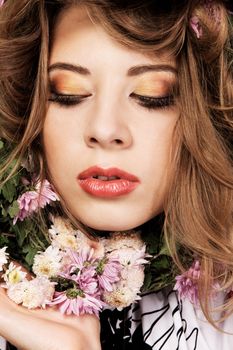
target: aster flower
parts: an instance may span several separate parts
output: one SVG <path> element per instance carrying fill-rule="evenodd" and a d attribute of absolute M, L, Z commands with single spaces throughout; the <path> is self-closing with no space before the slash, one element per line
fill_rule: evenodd
<path fill-rule="evenodd" d="M 103 295 L 103 299 L 107 305 L 111 307 L 112 308 L 117 308 L 118 310 L 122 310 L 123 308 L 128 306 L 133 302 L 140 299 L 140 297 L 136 295 L 135 296 L 135 292 L 128 288 L 124 281 L 122 281 L 116 285 L 114 285 L 113 291 L 109 292 L 105 292 Z"/>
<path fill-rule="evenodd" d="M 130 247 L 124 247 L 118 250 L 114 250 L 113 252 L 109 253 L 109 257 L 114 258 L 120 262 L 123 266 L 134 266 L 144 264 L 149 262 L 144 258 L 147 257 L 146 253 L 146 249 L 145 245 L 140 248 L 141 249 L 137 249 Z"/>
<path fill-rule="evenodd" d="M 54 288 L 54 283 L 49 281 L 48 279 L 41 277 L 39 277 L 28 281 L 27 287 L 24 289 L 23 300 L 22 305 L 30 309 L 36 308 L 41 306 L 44 307 L 51 301 L 54 294 L 55 289 Z"/>
<path fill-rule="evenodd" d="M 61 312 L 70 315 L 70 314 L 81 315 L 85 313 L 98 315 L 98 312 L 105 306 L 121 308 L 129 305 L 136 300 L 140 299 L 138 294 L 144 279 L 144 268 L 142 264 L 147 263 L 146 258 L 145 246 L 139 235 L 130 231 L 128 238 L 125 234 L 118 233 L 111 235 L 110 242 L 111 249 L 110 250 L 106 241 L 100 239 L 100 254 L 95 255 L 95 250 L 88 245 L 86 239 L 83 239 L 83 233 L 80 234 L 80 240 L 81 244 L 77 251 L 63 247 L 52 240 L 51 245 L 43 252 L 39 252 L 34 258 L 33 271 L 37 277 L 27 282 L 20 268 L 10 264 L 5 276 L 6 285 L 8 296 L 17 303 L 29 308 L 44 307 L 47 305 L 57 305 Z M 54 219 L 50 234 L 56 239 L 59 234 L 69 237 L 77 238 L 72 234 L 77 231 L 66 232 L 69 228 L 69 223 L 59 219 Z"/>
<path fill-rule="evenodd" d="M 135 294 L 136 295 L 139 293 L 144 281 L 144 267 L 142 266 L 136 266 L 133 268 L 124 268 L 121 273 L 121 278 L 125 281 L 125 285 L 127 285 L 129 289 L 133 291 Z"/>
<path fill-rule="evenodd" d="M 24 290 L 26 290 L 28 283 L 28 281 L 26 280 L 15 284 L 9 285 L 9 287 L 7 289 L 7 294 L 9 298 L 17 304 L 19 304 L 23 303 L 23 300 Z"/>
<path fill-rule="evenodd" d="M 108 258 L 104 258 L 99 261 L 97 266 L 96 267 L 97 278 L 99 283 L 100 288 L 107 291 L 112 291 L 113 287 L 113 283 L 117 282 L 120 278 L 120 274 L 122 267 L 120 263 L 115 259 L 110 257 Z"/>
<path fill-rule="evenodd" d="M 67 253 L 70 258 L 70 264 L 68 268 L 69 269 L 69 273 L 73 273 L 76 271 L 80 271 L 88 267 L 93 267 L 96 261 L 96 258 L 93 257 L 94 251 L 93 249 L 88 247 L 84 247 L 78 252 L 76 252 L 72 250 L 67 250 Z"/>
<path fill-rule="evenodd" d="M 212 0 L 204 0 L 202 1 L 203 9 L 204 7 L 206 13 L 216 26 L 216 31 L 219 27 L 220 29 L 221 21 L 221 12 L 219 6 Z M 191 17 L 190 21 L 190 25 L 196 35 L 196 36 L 198 39 L 202 37 L 203 33 L 203 29 L 202 27 L 199 19 L 198 16 L 195 15 Z"/>
<path fill-rule="evenodd" d="M 9 254 L 6 251 L 7 247 L 4 247 L 0 249 L 0 271 L 4 270 L 3 269 L 3 265 L 4 265 L 8 262 L 8 258 Z"/>
<path fill-rule="evenodd" d="M 12 262 L 11 262 L 8 267 L 8 268 L 5 273 L 4 272 L 3 278 L 6 283 L 7 286 L 10 285 L 18 283 L 26 279 L 27 273 L 21 270 L 21 266 L 17 266 Z"/>
<path fill-rule="evenodd" d="M 196 305 L 198 304 L 198 280 L 200 277 L 200 265 L 199 261 L 194 261 L 194 262 L 191 268 L 187 271 L 180 275 L 175 278 L 176 279 L 176 283 L 173 290 L 177 290 L 178 294 L 180 298 L 187 298 L 191 301 L 190 302 Z"/>
<path fill-rule="evenodd" d="M 54 298 L 50 304 L 51 305 L 58 305 L 59 309 L 62 313 L 67 315 L 74 314 L 78 316 L 85 314 L 93 314 L 98 315 L 98 313 L 102 307 L 102 303 L 97 297 L 90 295 L 86 294 L 84 291 L 77 287 L 73 287 L 63 292 L 55 292 Z"/>
<path fill-rule="evenodd" d="M 38 276 L 42 276 L 51 277 L 56 275 L 60 272 L 62 264 L 61 262 L 62 258 L 62 255 L 58 248 L 51 246 L 50 246 L 44 251 L 46 252 L 39 252 L 39 253 L 35 255 L 34 260 L 33 266 L 32 268 L 34 273 Z"/>
<path fill-rule="evenodd" d="M 96 265 L 96 260 L 93 256 L 93 249 L 89 248 L 90 249 L 82 249 L 79 253 L 72 250 L 68 250 L 64 256 L 64 259 L 67 260 L 67 254 L 69 258 L 69 264 L 63 266 L 63 270 L 58 275 L 64 278 L 64 279 L 71 280 L 77 284 L 81 289 L 85 290 L 86 293 L 91 294 L 97 294 L 97 284 L 95 267 Z"/>
<path fill-rule="evenodd" d="M 79 230 L 75 230 L 72 226 L 70 222 L 68 220 L 58 216 L 57 217 L 51 216 L 51 219 L 53 223 L 50 229 L 49 230 L 49 234 L 52 241 L 52 245 L 64 250 L 68 248 L 75 250 L 77 250 L 81 248 L 81 247 L 88 246 L 88 239 L 86 235 Z"/>
<path fill-rule="evenodd" d="M 202 35 L 202 28 L 200 24 L 199 18 L 196 16 L 192 16 L 194 17 L 191 17 L 190 21 L 190 25 L 196 35 L 197 38 L 199 39 Z"/>
<path fill-rule="evenodd" d="M 7 291 L 9 298 L 18 304 L 21 304 L 26 307 L 30 309 L 38 308 L 39 307 L 43 307 L 51 301 L 54 293 L 54 283 L 49 281 L 48 279 L 42 277 L 38 277 L 31 280 L 30 281 L 26 280 L 10 286 Z"/>
<path fill-rule="evenodd" d="M 24 193 L 19 197 L 17 201 L 19 206 L 19 211 L 17 215 L 16 215 L 14 219 L 13 224 L 16 224 L 17 220 L 23 221 L 26 217 L 30 216 L 40 208 L 43 208 L 52 201 L 56 201 L 60 199 L 58 198 L 57 194 L 52 190 L 50 183 L 46 180 L 45 180 L 41 183 L 39 182 L 36 186 L 36 187 L 34 191 L 28 191 Z"/>
<path fill-rule="evenodd" d="M 128 306 L 134 302 L 141 299 L 139 295 L 142 286 L 144 281 L 144 268 L 141 266 L 135 266 L 134 268 L 130 267 L 122 269 L 121 273 L 121 277 L 117 283 L 113 284 L 112 291 L 107 291 L 103 293 L 103 299 L 107 305 L 108 305 L 112 308 L 116 306 L 119 311 L 123 308 Z"/>
<path fill-rule="evenodd" d="M 110 238 L 104 240 L 105 250 L 106 252 L 110 252 L 116 250 L 120 251 L 123 248 L 127 248 L 125 247 L 131 248 L 136 250 L 138 249 L 140 250 L 144 244 L 140 236 L 140 233 L 132 230 L 128 230 L 130 231 L 122 232 L 115 232 L 111 234 Z"/>

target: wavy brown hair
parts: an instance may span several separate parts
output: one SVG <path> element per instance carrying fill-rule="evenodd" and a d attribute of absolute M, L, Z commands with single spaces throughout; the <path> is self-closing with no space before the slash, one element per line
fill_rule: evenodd
<path fill-rule="evenodd" d="M 179 256 L 179 248 L 183 247 L 197 256 L 201 264 L 202 274 L 199 283 L 199 294 L 203 311 L 209 321 L 214 323 L 209 303 L 209 298 L 212 285 L 218 280 L 221 289 L 226 289 L 233 284 L 233 256 L 232 193 L 233 184 L 232 163 L 233 157 L 232 146 L 233 114 L 232 29 L 224 1 L 216 2 L 221 24 L 209 14 L 202 1 L 167 1 L 163 3 L 155 1 L 131 1 L 83 0 L 78 1 L 46 0 L 6 0 L 0 12 L 0 136 L 13 145 L 13 150 L 6 164 L 2 166 L 1 172 L 4 172 L 12 159 L 18 159 L 15 169 L 26 155 L 29 146 L 32 153 L 35 166 L 34 170 L 43 178 L 47 171 L 41 138 L 41 133 L 46 112 L 48 95 L 48 59 L 57 17 L 65 8 L 74 5 L 85 5 L 93 21 L 99 22 L 113 38 L 125 45 L 150 55 L 168 53 L 176 59 L 178 74 L 178 90 L 176 101 L 180 111 L 180 116 L 174 132 L 175 149 L 172 162 L 173 174 L 169 184 L 169 190 L 164 207 L 165 218 L 164 231 L 167 242 L 175 262 L 183 271 L 186 267 Z M 190 24 L 190 18 L 194 15 L 198 17 L 202 30 L 202 35 L 198 39 Z M 224 317 L 233 312 L 233 299 L 220 306 L 224 312 Z"/>

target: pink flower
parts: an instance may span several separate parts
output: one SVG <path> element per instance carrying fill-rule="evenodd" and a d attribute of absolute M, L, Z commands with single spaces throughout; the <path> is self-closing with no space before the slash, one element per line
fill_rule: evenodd
<path fill-rule="evenodd" d="M 216 30 L 219 30 L 221 23 L 221 13 L 219 5 L 212 0 L 203 0 L 202 3 L 202 5 L 205 11 L 216 27 Z M 190 21 L 190 25 L 195 33 L 198 39 L 203 35 L 203 31 L 199 18 L 195 15 L 191 17 Z"/>
<path fill-rule="evenodd" d="M 56 201 L 59 200 L 57 195 L 52 189 L 50 183 L 46 180 L 42 181 L 44 182 L 38 184 L 35 191 L 28 191 L 24 193 L 18 198 L 19 210 L 18 214 L 16 215 L 14 219 L 13 224 L 16 224 L 17 220 L 23 221 L 25 218 L 31 215 L 40 208 L 43 208 L 52 201 Z"/>
<path fill-rule="evenodd" d="M 0 0 L 0 7 L 3 5 L 5 0 Z"/>
<path fill-rule="evenodd" d="M 190 20 L 190 25 L 195 33 L 198 39 L 202 36 L 202 28 L 200 24 L 199 19 L 197 16 L 193 16 Z"/>
<path fill-rule="evenodd" d="M 97 266 L 96 269 L 97 277 L 99 284 L 100 288 L 104 290 L 109 292 L 113 290 L 113 283 L 117 282 L 120 278 L 120 274 L 122 267 L 120 263 L 116 259 L 110 258 L 104 258 L 99 261 Z"/>
<path fill-rule="evenodd" d="M 63 271 L 58 275 L 64 278 L 73 281 L 80 288 L 87 293 L 91 295 L 98 295 L 97 291 L 98 285 L 97 281 L 95 268 L 96 264 L 96 260 L 93 256 L 94 250 L 88 247 L 85 247 L 78 252 L 71 250 L 67 250 L 66 255 L 64 255 L 65 258 L 69 257 L 69 259 L 66 259 L 70 262 L 64 266 Z"/>
<path fill-rule="evenodd" d="M 187 297 L 193 304 L 197 305 L 198 301 L 198 283 L 197 283 L 200 276 L 200 265 L 199 261 L 194 261 L 194 262 L 191 268 L 183 274 L 176 277 L 176 283 L 173 290 L 177 290 L 180 298 L 185 298 Z"/>
<path fill-rule="evenodd" d="M 96 258 L 92 255 L 94 255 L 94 249 L 93 249 L 88 246 L 84 246 L 84 247 L 80 249 L 81 250 L 77 252 L 71 249 L 67 249 L 66 253 L 65 253 L 63 258 L 69 262 L 69 263 L 64 266 L 63 272 L 66 276 L 70 275 L 70 279 L 72 275 L 75 275 L 71 278 L 73 279 L 77 278 L 74 276 L 79 276 L 81 272 L 84 273 L 86 272 L 89 276 L 95 274 L 95 270 Z"/>
<path fill-rule="evenodd" d="M 103 303 L 96 297 L 85 293 L 81 289 L 77 288 L 71 288 L 63 292 L 55 292 L 54 299 L 49 305 L 58 305 L 60 311 L 64 314 L 70 315 L 72 313 L 78 316 L 85 314 L 94 314 L 98 316 L 98 312 L 101 310 Z"/>

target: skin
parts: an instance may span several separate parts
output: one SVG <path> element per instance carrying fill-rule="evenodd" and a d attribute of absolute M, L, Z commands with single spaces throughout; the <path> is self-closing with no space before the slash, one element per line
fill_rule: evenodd
<path fill-rule="evenodd" d="M 73 215 L 86 225 L 98 230 L 125 230 L 134 228 L 161 212 L 166 194 L 172 150 L 172 135 L 178 116 L 178 110 L 173 106 L 151 110 L 140 105 L 130 94 L 134 93 L 144 96 L 162 97 L 168 95 L 175 80 L 175 62 L 169 57 L 150 57 L 121 45 L 112 39 L 101 27 L 90 20 L 85 10 L 73 6 L 60 16 L 55 29 L 50 58 L 50 79 L 53 90 L 60 94 L 87 95 L 80 104 L 68 107 L 49 100 L 43 133 L 43 138 L 48 167 L 55 187 Z M 96 165 L 104 168 L 117 167 L 137 176 L 141 183 L 132 193 L 114 198 L 99 198 L 86 193 L 79 185 L 77 181 L 78 174 L 90 167 Z M 139 74 L 128 76 L 128 72 L 133 66 L 158 65 L 169 65 L 170 69 L 152 70 Z M 55 69 L 54 64 L 62 63 L 80 65 L 89 70 L 90 74 L 86 75 L 64 69 Z"/>
<path fill-rule="evenodd" d="M 100 326 L 99 321 L 97 317 L 89 315 L 77 316 L 72 315 L 68 316 L 62 314 L 54 308 L 50 308 L 45 310 L 41 309 L 36 309 L 30 310 L 26 308 L 19 306 L 6 296 L 5 289 L 0 288 L 0 335 L 6 339 L 20 350 L 79 350 L 101 350 L 100 340 L 99 342 Z M 91 329 L 91 337 L 87 334 L 86 329 Z M 26 277 L 30 278 L 29 273 Z M 26 272 L 25 268 L 21 268 Z"/>
<path fill-rule="evenodd" d="M 161 109 L 150 110 L 140 105 L 138 99 L 132 98 L 132 93 L 145 96 L 163 97 L 168 95 L 175 80 L 175 62 L 167 57 L 149 57 L 120 45 L 109 37 L 100 26 L 93 24 L 83 9 L 74 7 L 61 14 L 55 29 L 50 59 L 50 65 L 60 62 L 83 66 L 90 71 L 89 75 L 71 72 L 63 69 L 54 69 L 49 72 L 52 85 L 60 94 L 85 95 L 81 104 L 67 107 L 60 105 L 54 101 L 49 101 L 43 132 L 43 140 L 48 167 L 53 182 L 57 190 L 74 216 L 90 227 L 103 230 L 124 230 L 133 228 L 145 222 L 163 210 L 163 204 L 166 196 L 170 162 L 173 149 L 172 136 L 178 116 L 177 107 L 171 106 Z M 22 350 L 85 350 L 101 350 L 99 336 L 100 328 L 98 318 L 88 315 L 80 317 L 64 316 L 54 309 L 44 310 L 28 310 L 13 303 L 6 295 L 4 290 L 0 289 L 0 323 L 1 335 Z M 140 179 L 140 185 L 129 194 L 115 198 L 97 198 L 85 193 L 77 183 L 77 174 L 95 165 L 105 168 L 117 167 L 135 175 Z M 170 66 L 164 70 L 152 70 L 139 74 L 128 76 L 127 72 L 135 66 L 162 65 Z"/>

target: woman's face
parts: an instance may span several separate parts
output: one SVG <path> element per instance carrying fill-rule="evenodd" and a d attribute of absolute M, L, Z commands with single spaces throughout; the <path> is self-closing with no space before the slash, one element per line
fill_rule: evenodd
<path fill-rule="evenodd" d="M 83 8 L 73 7 L 61 14 L 56 25 L 49 63 L 50 91 L 49 104 L 44 126 L 43 135 L 46 157 L 52 180 L 60 195 L 73 215 L 86 225 L 99 230 L 127 230 L 142 224 L 162 211 L 167 189 L 172 143 L 172 135 L 178 116 L 178 111 L 172 103 L 172 89 L 176 80 L 175 63 L 170 59 L 150 57 L 121 45 L 112 39 L 99 25 L 93 24 Z"/>

